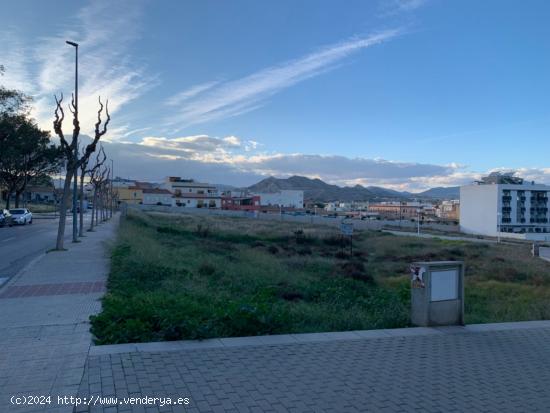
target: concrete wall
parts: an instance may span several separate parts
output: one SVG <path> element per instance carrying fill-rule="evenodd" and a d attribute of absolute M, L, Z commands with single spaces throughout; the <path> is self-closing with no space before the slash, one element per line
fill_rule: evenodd
<path fill-rule="evenodd" d="M 164 205 L 171 205 L 173 204 L 173 200 L 172 195 L 164 194 L 148 193 L 144 193 L 143 196 L 143 204 L 148 205 L 155 205 L 159 202 L 163 204 Z"/>
<path fill-rule="evenodd" d="M 284 190 L 274 193 L 259 193 L 254 195 L 260 195 L 260 204 L 263 206 L 269 206 L 269 205 L 286 207 L 297 208 L 303 208 L 303 191 L 297 190 Z"/>
<path fill-rule="evenodd" d="M 498 185 L 469 185 L 460 188 L 460 230 L 465 233 L 493 236 L 497 236 L 497 214 L 499 209 L 498 190 Z"/>

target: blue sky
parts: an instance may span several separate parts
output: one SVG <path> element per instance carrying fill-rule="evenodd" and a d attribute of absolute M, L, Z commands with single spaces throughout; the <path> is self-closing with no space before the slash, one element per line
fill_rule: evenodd
<path fill-rule="evenodd" d="M 226 184 L 247 185 L 269 175 L 284 177 L 294 174 L 318 177 L 339 185 L 380 185 L 398 189 L 415 190 L 466 183 L 496 169 L 513 170 L 530 179 L 550 183 L 550 24 L 550 3 L 543 1 L 479 1 L 407 0 L 365 1 L 178 1 L 56 2 L 55 8 L 46 2 L 2 0 L 0 23 L 0 61 L 7 69 L 0 83 L 23 90 L 35 96 L 34 114 L 42 127 L 51 129 L 52 93 L 72 91 L 73 51 L 63 43 L 66 38 L 81 43 L 80 96 L 83 132 L 91 133 L 99 94 L 110 99 L 113 121 L 105 146 L 122 176 L 155 180 L 173 174 Z"/>

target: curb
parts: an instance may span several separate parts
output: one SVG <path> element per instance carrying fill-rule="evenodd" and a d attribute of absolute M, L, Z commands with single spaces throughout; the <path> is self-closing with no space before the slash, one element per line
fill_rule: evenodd
<path fill-rule="evenodd" d="M 295 334 L 221 338 L 202 340 L 193 340 L 121 344 L 90 346 L 89 356 L 99 356 L 124 353 L 135 353 L 162 352 L 227 348 L 234 347 L 283 345 L 328 342 L 347 340 L 382 339 L 401 338 L 419 336 L 434 336 L 492 332 L 541 328 L 550 328 L 550 320 L 541 320 L 539 321 L 513 322 L 485 324 L 477 324 L 462 326 L 422 327 L 336 332 Z"/>

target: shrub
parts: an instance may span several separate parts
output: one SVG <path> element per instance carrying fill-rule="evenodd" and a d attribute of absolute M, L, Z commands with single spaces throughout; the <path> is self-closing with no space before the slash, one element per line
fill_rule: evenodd
<path fill-rule="evenodd" d="M 275 245 L 270 245 L 267 249 L 269 253 L 273 254 L 277 254 L 279 252 L 279 248 Z"/>
<path fill-rule="evenodd" d="M 202 263 L 199 267 L 198 271 L 200 275 L 207 276 L 212 275 L 216 270 L 216 268 L 212 265 L 208 263 Z"/>
<path fill-rule="evenodd" d="M 374 283 L 374 279 L 371 274 L 367 273 L 364 263 L 362 262 L 354 260 L 353 261 L 349 261 L 340 265 L 339 272 L 342 276 L 350 278 L 368 283 Z"/>
<path fill-rule="evenodd" d="M 207 226 L 200 223 L 196 225 L 195 234 L 199 237 L 203 238 L 207 238 L 210 234 L 210 228 Z"/>

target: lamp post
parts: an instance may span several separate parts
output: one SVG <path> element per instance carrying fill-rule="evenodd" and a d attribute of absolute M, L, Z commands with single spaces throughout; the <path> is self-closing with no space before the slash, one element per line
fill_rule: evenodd
<path fill-rule="evenodd" d="M 497 212 L 497 243 L 500 243 L 500 235 L 501 223 L 501 219 L 502 213 L 501 212 Z"/>
<path fill-rule="evenodd" d="M 417 235 L 420 236 L 420 217 L 421 207 L 417 208 Z"/>
<path fill-rule="evenodd" d="M 78 242 L 78 236 L 77 213 L 77 194 L 78 188 L 77 186 L 78 168 L 75 168 L 74 172 L 73 183 L 73 196 L 72 200 L 73 216 L 73 238 L 72 242 Z M 78 44 L 70 41 L 66 41 L 67 44 L 75 48 L 75 88 L 74 111 L 75 121 L 78 122 L 78 48 Z M 74 138 L 76 139 L 74 152 L 75 161 L 79 160 L 78 159 L 78 136 Z"/>
<path fill-rule="evenodd" d="M 111 166 L 112 164 L 111 171 L 110 190 L 110 199 L 111 203 L 110 208 L 110 217 L 111 219 L 113 215 L 114 203 L 113 183 L 114 175 L 114 162 L 112 158 L 111 160 Z"/>

